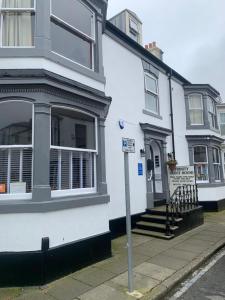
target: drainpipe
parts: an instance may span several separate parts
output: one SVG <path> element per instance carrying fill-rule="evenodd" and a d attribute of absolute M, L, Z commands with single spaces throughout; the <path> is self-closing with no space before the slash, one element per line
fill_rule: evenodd
<path fill-rule="evenodd" d="M 173 109 L 173 105 L 172 88 L 171 80 L 172 74 L 172 69 L 170 69 L 170 73 L 168 74 L 169 86 L 170 103 L 170 112 L 171 122 L 172 138 L 172 148 L 173 158 L 176 159 L 175 149 L 175 145 L 174 130 L 174 126 Z"/>

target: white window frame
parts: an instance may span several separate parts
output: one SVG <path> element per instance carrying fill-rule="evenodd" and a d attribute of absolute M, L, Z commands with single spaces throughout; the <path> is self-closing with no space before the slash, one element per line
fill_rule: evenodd
<path fill-rule="evenodd" d="M 146 106 L 146 102 L 145 104 L 145 108 L 146 110 L 151 112 L 152 114 L 159 115 L 159 94 L 158 79 L 154 76 L 146 72 L 144 74 L 145 91 L 145 93 L 150 94 L 151 94 L 156 97 L 157 104 L 156 102 L 157 109 L 156 111 L 148 109 Z M 154 93 L 156 92 L 148 89 L 147 90 L 147 86 L 146 77 L 148 77 L 152 79 L 156 82 L 156 85 L 157 93 Z"/>
<path fill-rule="evenodd" d="M 34 0 L 34 7 L 32 8 L 1 8 L 1 5 L 0 8 L 0 48 L 4 48 L 9 49 L 7 48 L 18 49 L 16 48 L 22 49 L 26 49 L 26 48 L 30 49 L 35 48 L 35 45 L 31 46 L 3 46 L 3 13 L 6 12 L 28 12 L 36 14 L 36 0 Z M 35 29 L 36 23 L 34 20 L 34 31 L 35 33 Z M 1 4 L 1 0 L 0 0 L 0 4 Z M 34 40 L 34 35 L 33 38 Z"/>
<path fill-rule="evenodd" d="M 209 169 L 208 154 L 208 147 L 205 145 L 194 145 L 193 148 L 193 161 L 194 167 L 199 164 L 206 165 L 207 167 L 208 180 L 197 180 L 197 176 L 196 179 L 196 183 L 209 183 Z M 204 147 L 206 151 L 206 162 L 195 162 L 195 154 L 194 152 L 196 147 Z"/>
<path fill-rule="evenodd" d="M 61 54 L 54 51 L 50 51 L 53 53 L 67 60 L 85 68 L 89 70 L 90 70 L 94 71 L 95 67 L 94 53 L 96 41 L 96 16 L 94 11 L 82 1 L 78 0 L 81 4 L 85 6 L 92 14 L 91 24 L 92 28 L 92 36 L 90 36 L 81 31 L 75 27 L 71 25 L 55 15 L 54 13 L 53 15 L 52 4 L 52 0 L 50 0 L 50 18 L 51 18 L 55 20 L 60 22 L 58 23 L 63 23 L 65 26 L 74 31 L 74 35 L 81 36 L 92 44 L 92 56 L 91 61 L 92 59 L 92 64 L 91 68 L 89 68 L 71 59 L 66 57 Z"/>
<path fill-rule="evenodd" d="M 60 108 L 62 109 L 75 111 L 91 117 L 94 118 L 95 122 L 95 141 L 96 149 L 85 149 L 79 148 L 65 147 L 50 145 L 50 152 L 52 150 L 51 149 L 60 150 L 64 150 L 74 152 L 94 153 L 94 187 L 90 188 L 69 189 L 67 189 L 51 190 L 52 199 L 53 198 L 55 198 L 65 196 L 79 195 L 88 194 L 92 194 L 97 192 L 97 174 L 96 161 L 98 153 L 98 122 L 97 117 L 91 114 L 78 109 L 73 108 L 65 106 L 57 105 L 55 105 L 51 107 L 50 128 L 50 144 L 51 142 L 51 126 L 52 112 L 52 108 Z"/>
<path fill-rule="evenodd" d="M 1 108 L 1 104 L 5 103 L 14 102 L 19 103 L 17 102 L 21 102 L 30 103 L 28 104 L 32 106 L 32 144 L 24 145 L 0 145 L 0 149 L 18 149 L 31 148 L 33 153 L 34 134 L 34 106 L 32 102 L 21 100 L 15 100 L 11 99 L 13 100 L 8 100 L 0 102 L 0 106 Z M 32 191 L 31 193 L 27 193 L 11 194 L 0 194 L 0 201 L 9 200 L 31 200 L 32 198 Z M 31 182 L 32 188 L 33 186 L 33 161 L 34 157 L 32 153 L 32 157 L 31 176 L 32 174 Z"/>
<path fill-rule="evenodd" d="M 133 32 L 134 32 L 137 36 L 139 32 L 138 29 L 138 24 L 133 18 L 129 17 L 129 30 Z M 136 30 L 133 26 L 132 28 L 132 24 L 133 22 L 136 26 L 137 28 Z"/>
<path fill-rule="evenodd" d="M 215 178 L 215 182 L 221 182 L 221 158 L 220 154 L 221 156 L 220 149 L 216 147 L 212 147 L 212 151 L 214 151 L 215 148 L 218 152 L 218 154 L 219 162 L 214 162 L 213 160 L 213 168 L 216 164 L 219 168 L 219 173 L 220 179 L 218 179 L 216 180 Z M 215 172 L 215 167 L 214 169 L 214 174 Z"/>
<path fill-rule="evenodd" d="M 205 124 L 204 117 L 204 107 L 203 98 L 201 94 L 195 93 L 196 94 L 192 94 L 188 95 L 188 105 L 190 120 L 190 125 L 193 126 L 198 125 L 196 126 L 201 126 Z M 202 123 L 192 123 L 191 120 L 191 111 L 201 111 L 202 113 Z M 190 105 L 190 98 L 193 96 L 197 96 L 201 98 L 201 108 L 191 108 Z"/>
<path fill-rule="evenodd" d="M 213 124 L 210 123 L 212 122 L 209 122 L 213 129 L 216 129 L 217 127 L 217 117 L 216 104 L 214 100 L 212 98 L 208 97 L 207 101 L 208 101 L 207 105 L 208 109 L 208 118 L 209 116 L 212 120 Z M 213 110 L 214 111 L 211 111 L 209 106 L 211 103 Z M 209 105 L 209 101 L 211 102 Z"/>
<path fill-rule="evenodd" d="M 222 134 L 221 127 L 221 125 L 224 125 L 225 127 L 225 120 L 223 123 L 221 120 L 221 114 L 224 114 L 225 116 L 225 111 L 220 111 L 219 113 L 219 117 L 220 125 L 219 123 L 220 127 L 219 126 L 220 130 L 220 134 L 223 136 L 225 136 L 225 134 Z"/>

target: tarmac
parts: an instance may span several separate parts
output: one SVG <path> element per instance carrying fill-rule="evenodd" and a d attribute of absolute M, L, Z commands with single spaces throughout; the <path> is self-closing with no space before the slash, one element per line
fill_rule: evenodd
<path fill-rule="evenodd" d="M 225 245 L 225 211 L 217 213 L 205 213 L 205 221 L 204 225 L 200 226 L 177 237 L 171 240 L 164 240 L 133 234 L 133 250 L 134 266 L 133 270 L 134 278 L 134 287 L 137 292 L 133 297 L 127 293 L 127 261 L 126 236 L 120 237 L 112 241 L 112 257 L 76 272 L 42 287 L 12 288 L 0 289 L 0 300 L 108 300 L 162 299 L 169 291 L 204 263 L 208 259 Z"/>

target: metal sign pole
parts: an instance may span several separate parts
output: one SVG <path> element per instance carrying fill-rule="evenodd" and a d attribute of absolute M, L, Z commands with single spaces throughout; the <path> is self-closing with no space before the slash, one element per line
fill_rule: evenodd
<path fill-rule="evenodd" d="M 125 188 L 126 208 L 126 219 L 127 239 L 128 259 L 128 287 L 129 293 L 133 293 L 133 271 L 132 248 L 132 244 L 131 225 L 131 220 L 130 201 L 130 194 L 129 175 L 129 157 L 127 152 L 124 152 L 124 164 L 125 184 Z"/>

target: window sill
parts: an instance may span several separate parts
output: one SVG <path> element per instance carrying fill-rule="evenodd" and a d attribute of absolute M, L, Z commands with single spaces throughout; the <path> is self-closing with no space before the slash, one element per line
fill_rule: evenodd
<path fill-rule="evenodd" d="M 150 111 L 146 109 L 142 109 L 144 110 L 142 112 L 147 115 L 157 118 L 161 120 L 163 119 L 162 116 L 161 116 L 158 114 Z"/>
<path fill-rule="evenodd" d="M 0 194 L 0 201 L 6 201 L 10 200 L 8 201 L 15 200 L 31 200 L 32 198 L 32 193 L 21 193 L 16 194 Z"/>
<path fill-rule="evenodd" d="M 51 196 L 54 200 L 55 197 L 56 199 L 61 197 L 80 196 L 90 194 L 95 194 L 97 192 L 96 189 L 97 188 L 86 188 L 82 189 L 66 190 L 59 190 L 53 191 L 51 192 Z"/>
<path fill-rule="evenodd" d="M 89 194 L 78 196 L 72 196 L 52 198 L 50 201 L 42 202 L 43 201 L 38 202 L 34 202 L 31 200 L 25 200 L 27 199 L 20 200 L 0 201 L 0 214 L 4 214 L 27 213 L 44 213 L 70 209 L 81 208 L 90 206 L 108 204 L 110 201 L 110 196 L 107 194 L 100 194 L 96 193 L 94 194 Z"/>
<path fill-rule="evenodd" d="M 210 188 L 216 187 L 220 187 L 225 186 L 225 182 L 217 182 L 211 183 L 207 182 L 209 183 L 197 183 L 198 187 L 203 188 L 212 187 Z"/>

